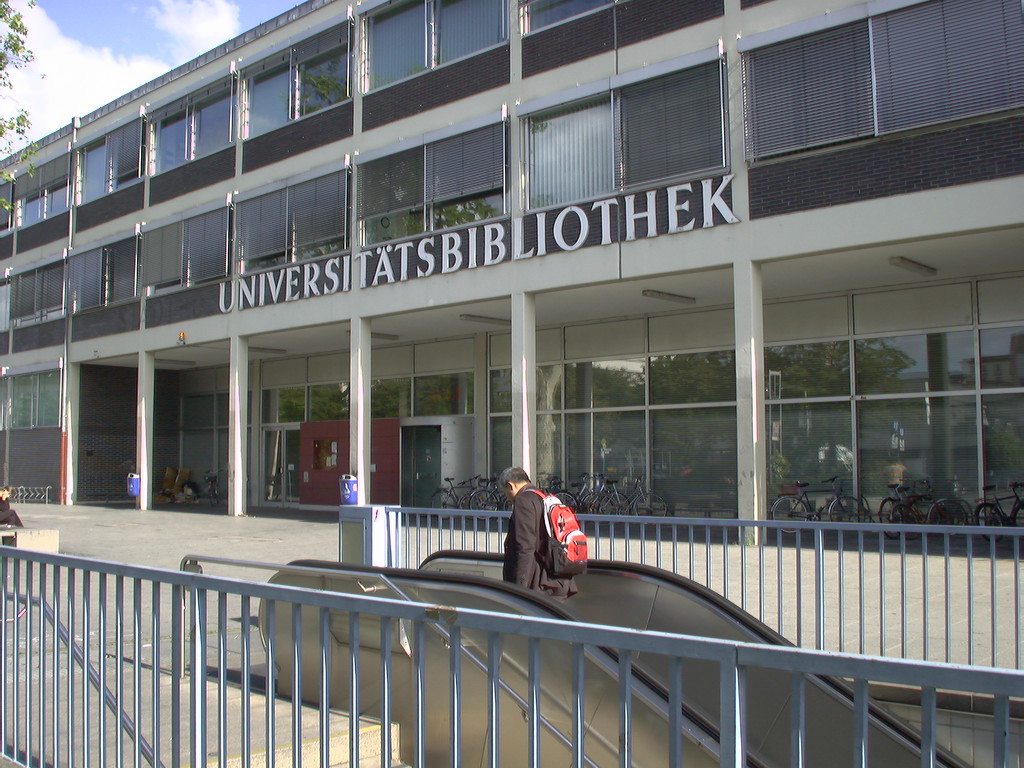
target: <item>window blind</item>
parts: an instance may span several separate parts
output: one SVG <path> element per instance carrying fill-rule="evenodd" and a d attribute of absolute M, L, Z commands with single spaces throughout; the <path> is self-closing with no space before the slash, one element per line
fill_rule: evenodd
<path fill-rule="evenodd" d="M 63 156 L 44 163 L 35 167 L 32 175 L 26 174 L 19 176 L 16 180 L 16 188 L 18 197 L 22 199 L 38 195 L 40 191 L 48 189 L 67 179 L 69 171 L 70 156 Z"/>
<path fill-rule="evenodd" d="M 294 57 L 297 62 L 301 62 L 332 50 L 348 45 L 349 26 L 346 24 L 335 27 L 312 38 L 301 42 L 294 47 Z"/>
<path fill-rule="evenodd" d="M 404 210 L 424 205 L 424 152 L 421 146 L 365 163 L 360 169 L 359 180 L 359 216 L 363 218 L 392 211 Z"/>
<path fill-rule="evenodd" d="M 505 127 L 503 123 L 494 125 L 449 138 L 427 145 L 425 154 L 426 172 L 426 196 L 428 201 L 435 202 L 456 199 L 503 187 L 505 170 Z"/>
<path fill-rule="evenodd" d="M 39 284 L 39 301 L 38 310 L 43 311 L 49 311 L 60 309 L 63 305 L 64 281 L 64 262 L 57 262 L 38 270 Z"/>
<path fill-rule="evenodd" d="M 34 271 L 14 276 L 12 280 L 11 319 L 31 317 L 35 314 L 36 300 L 36 288 L 38 280 L 38 273 Z"/>
<path fill-rule="evenodd" d="M 534 118 L 530 122 L 529 132 L 530 146 L 530 207 L 539 207 L 588 198 L 608 192 L 615 186 L 613 134 L 613 125 L 610 96 L 597 101 L 579 104 Z"/>
<path fill-rule="evenodd" d="M 688 70 L 676 73 L 622 89 L 620 99 L 622 182 L 626 187 L 676 175 L 725 166 L 722 92 L 722 65 L 716 61 Z"/>
<path fill-rule="evenodd" d="M 241 202 L 236 206 L 235 217 L 236 257 L 248 263 L 274 256 L 283 255 L 288 249 L 287 204 L 287 190 L 282 189 L 253 199 Z"/>
<path fill-rule="evenodd" d="M 1019 0 L 935 0 L 871 19 L 875 58 L 879 123 L 880 132 L 891 131 L 1024 105 L 1024 11 Z"/>
<path fill-rule="evenodd" d="M 114 180 L 128 181 L 139 176 L 142 151 L 143 122 L 140 118 L 108 134 L 106 140 L 108 160 L 112 168 L 112 176 Z"/>
<path fill-rule="evenodd" d="M 144 281 L 146 285 L 162 285 L 174 282 L 180 282 L 182 273 L 182 224 L 178 222 L 173 224 L 145 232 L 142 239 L 143 269 Z"/>
<path fill-rule="evenodd" d="M 873 134 L 874 124 L 870 48 L 867 22 L 858 22 L 819 33 L 750 51 L 744 56 L 744 66 L 747 152 L 749 157 L 756 158 Z"/>
<path fill-rule="evenodd" d="M 329 251 L 344 248 L 346 228 L 347 173 L 338 172 L 304 182 L 289 189 L 288 205 L 290 229 L 297 258 L 319 255 L 308 251 L 327 245 Z"/>
<path fill-rule="evenodd" d="M 78 254 L 73 254 L 69 260 L 69 285 L 70 293 L 69 300 L 72 313 L 103 305 L 103 249 L 97 248 Z"/>
<path fill-rule="evenodd" d="M 106 265 L 106 302 L 110 303 L 135 298 L 137 291 L 137 239 L 133 237 L 109 245 L 104 248 L 104 253 Z"/>
<path fill-rule="evenodd" d="M 224 276 L 228 270 L 227 230 L 228 222 L 228 208 L 222 208 L 209 213 L 187 219 L 183 223 L 184 268 L 187 284 L 193 285 L 203 281 Z"/>

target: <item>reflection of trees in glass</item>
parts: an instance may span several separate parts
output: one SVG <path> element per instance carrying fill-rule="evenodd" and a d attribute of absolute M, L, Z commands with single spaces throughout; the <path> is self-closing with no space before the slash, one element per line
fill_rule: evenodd
<path fill-rule="evenodd" d="M 700 408 L 652 411 L 653 488 L 675 506 L 678 514 L 698 515 L 715 511 L 736 515 L 736 419 L 734 407 Z"/>
<path fill-rule="evenodd" d="M 914 365 L 914 358 L 896 347 L 886 339 L 873 339 L 856 341 L 856 357 L 858 392 L 863 393 L 887 393 L 903 391 L 903 374 Z"/>
<path fill-rule="evenodd" d="M 302 65 L 300 77 L 300 115 L 306 115 L 342 101 L 348 94 L 346 55 L 344 50 L 330 52 L 322 58 L 316 59 Z"/>
<path fill-rule="evenodd" d="M 305 387 L 300 387 L 273 390 L 268 394 L 277 400 L 277 422 L 281 423 L 288 422 L 302 422 L 305 417 Z M 272 420 L 273 409 L 271 412 L 271 417 L 267 420 Z"/>
<path fill-rule="evenodd" d="M 473 388 L 473 374 L 465 373 L 418 377 L 414 381 L 415 395 L 415 412 L 416 416 L 431 415 L 452 415 L 472 412 Z"/>
<path fill-rule="evenodd" d="M 348 384 L 338 384 L 334 385 L 321 385 L 310 387 L 310 421 L 347 419 L 349 415 Z"/>
<path fill-rule="evenodd" d="M 618 407 L 644 404 L 645 367 L 643 360 L 625 360 L 600 362 L 570 364 L 566 366 L 566 393 L 567 407 L 574 408 L 601 407 Z"/>
<path fill-rule="evenodd" d="M 769 492 L 777 494 L 779 484 L 800 481 L 817 485 L 823 480 L 834 475 L 840 477 L 847 491 L 852 492 L 853 464 L 853 451 L 851 446 L 850 407 L 848 402 L 836 403 L 818 403 L 778 405 L 769 407 L 770 422 L 766 427 L 771 441 L 769 445 Z"/>
<path fill-rule="evenodd" d="M 411 415 L 410 405 L 411 391 L 411 382 L 409 378 L 396 378 L 394 379 L 380 379 L 373 381 L 371 388 L 371 409 L 373 418 L 384 418 L 407 417 Z"/>
<path fill-rule="evenodd" d="M 1010 482 L 1024 479 L 1024 395 L 1018 394 L 989 396 L 983 397 L 985 465 L 985 476 L 987 481 L 998 483 Z"/>
<path fill-rule="evenodd" d="M 781 392 L 772 395 L 781 398 L 808 397 L 850 394 L 849 373 L 850 363 L 848 342 L 844 341 L 769 347 L 765 347 L 765 371 L 781 372 Z"/>
<path fill-rule="evenodd" d="M 440 204 L 435 207 L 435 228 L 439 229 L 461 225 L 496 217 L 501 214 L 499 193 L 496 198 L 492 195 Z"/>
<path fill-rule="evenodd" d="M 665 404 L 728 401 L 735 400 L 735 353 L 730 351 L 669 355 L 652 358 L 650 366 L 651 376 L 651 404 Z"/>

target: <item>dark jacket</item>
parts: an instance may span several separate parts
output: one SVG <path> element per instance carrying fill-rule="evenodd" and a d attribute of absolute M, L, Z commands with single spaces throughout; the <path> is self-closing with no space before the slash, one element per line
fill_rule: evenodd
<path fill-rule="evenodd" d="M 544 509 L 543 499 L 532 485 L 526 485 L 515 497 L 504 548 L 503 580 L 543 593 L 561 601 L 577 593 L 578 589 L 573 578 L 557 578 L 549 575 L 545 567 L 548 534 L 543 521 Z"/>
<path fill-rule="evenodd" d="M 17 513 L 11 507 L 9 499 L 0 499 L 0 525 L 13 525 L 17 527 L 25 527 Z"/>

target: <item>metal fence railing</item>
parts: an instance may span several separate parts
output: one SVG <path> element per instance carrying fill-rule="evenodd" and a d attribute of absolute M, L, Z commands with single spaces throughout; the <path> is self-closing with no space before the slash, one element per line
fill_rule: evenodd
<path fill-rule="evenodd" d="M 591 557 L 652 565 L 685 576 L 715 590 L 799 646 L 823 650 L 1020 669 L 1024 668 L 1024 570 L 1021 563 L 1024 529 L 879 524 L 759 521 L 594 515 L 579 516 L 591 543 Z M 507 512 L 394 508 L 402 522 L 402 552 L 406 565 L 415 567 L 432 552 L 449 548 L 501 553 Z"/>
<path fill-rule="evenodd" d="M 920 693 L 915 715 L 923 753 L 913 764 L 954 765 L 939 754 L 953 747 L 939 693 L 957 692 L 989 701 L 987 715 L 972 715 L 971 765 L 1021 767 L 1021 729 L 1014 698 L 1024 689 L 1024 673 L 1010 670 L 880 658 L 698 638 L 339 593 L 179 571 L 169 571 L 13 549 L 0 560 L 0 742 L 4 756 L 22 765 L 280 765 L 361 766 L 486 764 L 491 766 L 592 765 L 744 765 L 759 746 L 747 738 L 751 720 L 767 702 L 747 700 L 747 682 L 767 670 L 779 676 L 781 748 L 790 755 L 784 765 L 881 764 L 869 758 L 869 687 L 882 682 Z M 848 681 L 852 693 L 847 706 L 852 727 L 811 730 L 811 690 L 823 674 Z M 681 671 L 696 662 L 717 681 L 702 717 L 716 723 L 716 740 L 687 725 L 681 714 L 695 687 Z M 665 700 L 647 698 L 629 683 L 631 668 L 654 659 L 668 668 Z M 599 704 L 612 709 L 608 731 L 592 728 L 596 674 L 619 675 L 618 697 Z M 828 761 L 807 750 L 811 738 L 828 736 Z M 615 661 L 601 671 L 589 660 L 604 648 Z M 466 734 L 461 725 L 470 714 L 488 725 Z M 551 689 L 552 673 L 561 671 L 566 688 Z M 484 749 L 469 755 L 462 745 L 475 739 Z M 392 714 L 401 708 L 411 713 L 395 728 Z M 603 748 L 615 757 L 599 761 L 590 756 Z M 427 743 L 443 743 L 443 752 L 429 752 Z"/>

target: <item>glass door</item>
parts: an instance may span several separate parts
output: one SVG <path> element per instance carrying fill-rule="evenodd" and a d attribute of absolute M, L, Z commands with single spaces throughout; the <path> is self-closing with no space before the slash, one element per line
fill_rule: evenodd
<path fill-rule="evenodd" d="M 298 428 L 273 428 L 264 430 L 263 459 L 264 475 L 262 489 L 262 503 L 273 505 L 299 504 L 299 457 L 300 433 Z"/>

